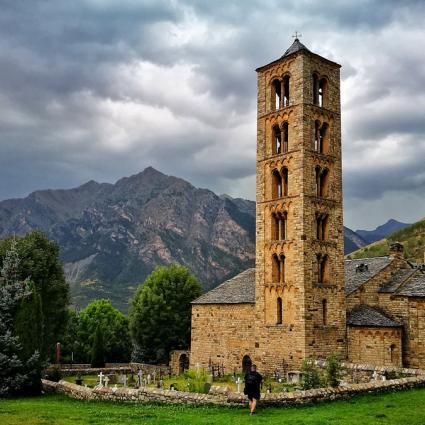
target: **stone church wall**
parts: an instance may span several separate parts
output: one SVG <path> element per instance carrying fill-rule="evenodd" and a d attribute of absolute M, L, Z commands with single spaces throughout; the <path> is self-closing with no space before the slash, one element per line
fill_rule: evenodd
<path fill-rule="evenodd" d="M 355 327 L 349 326 L 347 330 L 348 340 L 348 360 L 355 363 L 368 363 L 385 366 L 402 366 L 402 360 L 401 339 L 402 333 L 401 328 L 365 327 Z"/>
<path fill-rule="evenodd" d="M 202 305 L 196 304 L 192 306 L 192 335 L 191 344 L 190 367 L 194 367 L 198 366 L 207 369 L 210 364 L 224 367 L 224 373 L 240 372 L 242 368 L 242 360 L 245 355 L 252 356 L 254 348 L 254 304 L 208 304 Z"/>

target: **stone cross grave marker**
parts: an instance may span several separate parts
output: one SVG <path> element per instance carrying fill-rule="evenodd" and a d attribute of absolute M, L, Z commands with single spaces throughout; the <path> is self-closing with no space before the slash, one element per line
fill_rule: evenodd
<path fill-rule="evenodd" d="M 139 369 L 138 374 L 138 386 L 139 388 L 142 387 L 143 383 L 143 373 L 142 369 Z"/>
<path fill-rule="evenodd" d="M 104 375 L 101 371 L 98 376 L 99 378 L 99 386 L 102 387 L 103 387 L 103 381 Z"/>
<path fill-rule="evenodd" d="M 241 385 L 243 381 L 242 381 L 240 377 L 238 377 L 235 383 L 237 384 L 237 393 L 240 393 Z"/>
<path fill-rule="evenodd" d="M 152 379 L 150 374 L 148 374 L 147 377 L 147 382 L 149 386 L 151 382 L 151 378 Z"/>
<path fill-rule="evenodd" d="M 103 386 L 108 387 L 109 379 L 108 375 L 107 377 L 106 375 L 104 379 L 105 385 Z"/>

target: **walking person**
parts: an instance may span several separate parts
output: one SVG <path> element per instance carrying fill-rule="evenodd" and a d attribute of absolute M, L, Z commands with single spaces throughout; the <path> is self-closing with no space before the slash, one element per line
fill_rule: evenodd
<path fill-rule="evenodd" d="M 256 409 L 257 403 L 260 398 L 260 388 L 262 381 L 262 375 L 257 372 L 256 364 L 253 364 L 250 369 L 245 376 L 245 383 L 244 394 L 248 396 L 249 401 L 250 415 L 254 414 Z"/>

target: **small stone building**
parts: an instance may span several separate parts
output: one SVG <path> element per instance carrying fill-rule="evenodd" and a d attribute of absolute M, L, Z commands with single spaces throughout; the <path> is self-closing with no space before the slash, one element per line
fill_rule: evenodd
<path fill-rule="evenodd" d="M 342 208 L 341 118 L 340 105 L 340 65 L 312 52 L 297 39 L 280 58 L 257 69 L 257 156 L 256 209 L 256 265 L 193 301 L 190 366 L 219 367 L 229 372 L 245 369 L 254 361 L 264 373 L 299 368 L 303 359 L 310 357 L 323 358 L 332 353 L 356 362 L 417 367 L 425 367 L 425 275 L 403 259 L 403 246 L 394 244 L 389 257 L 344 261 L 344 238 Z"/>

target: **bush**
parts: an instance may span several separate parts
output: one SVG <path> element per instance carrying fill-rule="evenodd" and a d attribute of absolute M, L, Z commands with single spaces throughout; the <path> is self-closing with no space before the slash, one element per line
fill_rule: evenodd
<path fill-rule="evenodd" d="M 56 366 L 55 366 L 47 369 L 45 376 L 45 379 L 55 382 L 59 382 L 62 378 L 62 373 L 60 368 Z"/>
<path fill-rule="evenodd" d="M 188 381 L 188 388 L 189 392 L 204 393 L 206 392 L 205 385 L 209 380 L 209 376 L 207 372 L 203 369 L 189 369 L 184 372 L 184 376 Z"/>
<path fill-rule="evenodd" d="M 316 388 L 319 388 L 321 385 L 321 381 L 319 371 L 315 365 L 313 359 L 304 359 L 302 364 L 301 371 L 303 373 L 302 378 L 302 389 L 305 390 Z"/>
<path fill-rule="evenodd" d="M 326 358 L 326 384 L 329 386 L 334 387 L 338 387 L 340 382 L 341 374 L 341 369 L 342 369 L 340 360 L 338 358 L 335 354 L 332 354 Z"/>

